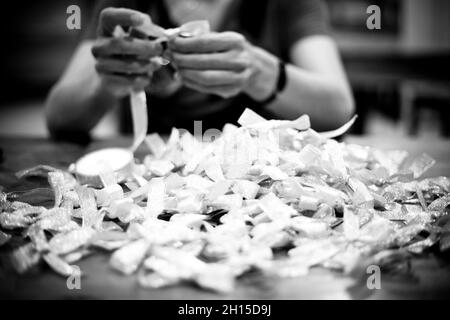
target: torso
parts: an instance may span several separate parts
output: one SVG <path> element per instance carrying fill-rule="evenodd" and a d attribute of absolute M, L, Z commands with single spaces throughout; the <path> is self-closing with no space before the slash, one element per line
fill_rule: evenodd
<path fill-rule="evenodd" d="M 168 13 L 171 20 L 175 23 L 180 25 L 193 20 L 209 20 L 212 31 L 218 31 L 223 24 L 228 10 L 235 0 L 164 0 L 165 4 L 169 11 Z"/>

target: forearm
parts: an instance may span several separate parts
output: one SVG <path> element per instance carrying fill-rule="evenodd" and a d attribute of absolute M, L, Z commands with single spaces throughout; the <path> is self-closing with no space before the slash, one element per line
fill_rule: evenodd
<path fill-rule="evenodd" d="M 146 90 L 151 83 L 151 78 L 157 66 L 152 62 L 152 58 L 160 56 L 163 50 L 161 42 L 143 39 L 126 37 L 125 31 L 120 37 L 115 34 L 118 25 L 124 28 L 134 28 L 146 25 L 152 28 L 150 16 L 137 11 L 123 8 L 106 8 L 99 14 L 98 38 L 94 40 L 87 40 L 80 43 L 60 81 L 54 87 L 47 98 L 46 115 L 49 130 L 54 135 L 70 138 L 75 133 L 88 133 L 100 120 L 107 112 L 115 107 L 133 91 Z"/>
<path fill-rule="evenodd" d="M 95 75 L 95 70 L 84 77 L 72 83 L 67 81 L 56 84 L 49 94 L 46 107 L 46 117 L 49 130 L 52 134 L 56 134 L 60 132 L 83 132 L 88 133 L 100 120 L 108 111 L 118 105 L 119 99 L 101 89 L 99 76 Z"/>
<path fill-rule="evenodd" d="M 353 99 L 349 88 L 343 83 L 339 83 L 338 79 L 304 70 L 294 65 L 287 65 L 286 69 L 288 81 L 284 91 L 280 93 L 275 101 L 265 108 L 282 118 L 289 119 L 294 119 L 298 117 L 302 114 L 309 114 L 313 127 L 317 129 L 322 129 L 326 130 L 335 128 L 349 120 L 353 111 Z"/>
<path fill-rule="evenodd" d="M 292 64 L 286 64 L 286 86 L 277 94 L 276 98 L 265 108 L 282 119 L 294 119 L 304 114 L 309 114 L 314 129 L 325 130 L 333 129 L 345 123 L 350 117 L 354 110 L 353 99 L 350 88 L 335 45 L 331 39 L 324 37 L 312 37 L 298 42 L 292 49 L 291 56 Z M 279 61 L 277 57 L 258 47 L 251 47 L 251 53 L 253 64 L 254 74 L 246 93 L 256 101 L 266 101 L 276 89 L 279 76 Z"/>

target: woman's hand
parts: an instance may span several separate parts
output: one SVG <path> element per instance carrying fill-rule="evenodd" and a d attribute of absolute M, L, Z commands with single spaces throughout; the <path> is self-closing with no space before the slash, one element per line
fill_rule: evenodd
<path fill-rule="evenodd" d="M 269 97 L 275 90 L 278 74 L 278 62 L 277 58 L 264 50 L 253 46 L 240 34 L 233 32 L 225 32 L 221 33 L 210 33 L 190 38 L 178 37 L 168 45 L 172 51 L 172 60 L 175 64 L 185 86 L 204 93 L 215 94 L 225 98 L 229 98 L 244 93 L 248 95 L 255 100 L 262 101 Z"/>
<path fill-rule="evenodd" d="M 99 18 L 98 34 L 98 38 L 92 48 L 92 52 L 97 61 L 95 67 L 100 77 L 100 89 L 106 91 L 119 98 L 126 96 L 132 90 L 144 90 L 150 83 L 153 72 L 160 66 L 150 61 L 151 58 L 161 56 L 163 51 L 163 47 L 160 41 L 153 41 L 128 37 L 120 38 L 113 37 L 113 33 L 116 26 L 120 26 L 124 28 L 133 27 L 138 27 L 152 22 L 149 16 L 140 12 L 128 9 L 116 8 L 107 8 L 102 11 Z"/>

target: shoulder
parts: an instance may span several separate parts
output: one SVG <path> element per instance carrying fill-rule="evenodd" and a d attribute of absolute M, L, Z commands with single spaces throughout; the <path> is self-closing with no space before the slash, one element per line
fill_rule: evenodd
<path fill-rule="evenodd" d="M 277 12 L 279 21 L 285 33 L 289 33 L 292 41 L 294 41 L 300 38 L 312 35 L 323 34 L 328 34 L 328 10 L 325 2 L 320 0 L 271 0 L 276 3 L 278 8 Z"/>

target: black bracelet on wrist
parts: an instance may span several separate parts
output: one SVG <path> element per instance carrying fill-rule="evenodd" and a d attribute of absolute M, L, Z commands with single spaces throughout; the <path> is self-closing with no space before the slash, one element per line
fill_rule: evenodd
<path fill-rule="evenodd" d="M 261 102 L 262 105 L 266 105 L 270 104 L 276 100 L 280 92 L 284 91 L 284 90 L 287 84 L 287 78 L 286 65 L 283 60 L 279 60 L 278 67 L 278 78 L 276 86 L 274 92 L 265 100 Z"/>

